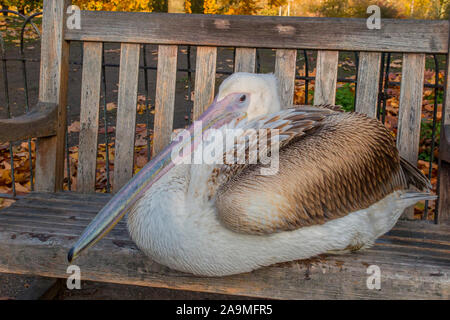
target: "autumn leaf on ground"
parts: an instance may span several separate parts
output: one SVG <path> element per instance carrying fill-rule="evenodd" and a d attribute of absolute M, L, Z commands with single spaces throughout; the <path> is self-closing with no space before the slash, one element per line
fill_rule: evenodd
<path fill-rule="evenodd" d="M 117 104 L 114 102 L 109 102 L 111 103 L 107 103 L 106 107 L 107 111 L 111 111 L 117 109 Z"/>
<path fill-rule="evenodd" d="M 81 132 L 80 131 L 80 122 L 78 121 L 74 121 L 68 128 L 68 132 L 71 133 Z"/>

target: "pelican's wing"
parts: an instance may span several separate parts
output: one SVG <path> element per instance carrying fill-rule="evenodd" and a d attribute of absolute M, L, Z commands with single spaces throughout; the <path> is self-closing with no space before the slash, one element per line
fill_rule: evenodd
<path fill-rule="evenodd" d="M 408 188 L 412 185 L 420 189 L 428 187 L 427 180 L 419 170 L 399 157 L 394 138 L 379 121 L 356 113 L 345 113 L 330 111 L 321 114 L 322 119 L 317 118 L 303 129 L 300 122 L 297 128 L 295 120 L 290 125 L 298 131 L 281 142 L 279 154 L 279 171 L 272 175 L 261 175 L 262 164 L 225 166 L 220 175 L 227 177 L 223 179 L 215 194 L 215 203 L 220 221 L 230 229 L 239 233 L 256 234 L 268 234 L 281 231 L 294 230 L 302 227 L 320 224 L 368 207 L 396 190 Z M 307 117 L 308 112 L 299 111 L 302 116 Z M 314 111 L 314 117 L 319 117 L 318 113 Z"/>
<path fill-rule="evenodd" d="M 250 165 L 259 163 L 262 170 L 266 169 L 270 169 L 270 164 L 266 165 L 275 155 L 270 154 L 272 150 L 280 150 L 295 138 L 298 138 L 319 127 L 324 118 L 333 112 L 327 109 L 321 109 L 315 108 L 310 110 L 306 110 L 297 108 L 292 108 L 280 111 L 276 113 L 259 117 L 249 122 L 242 122 L 238 124 L 232 124 L 233 130 L 232 143 L 226 142 L 226 148 L 222 160 L 224 164 L 214 171 L 211 177 L 210 182 L 216 186 L 225 183 Z M 213 192 L 217 189 L 212 187 Z"/>
<path fill-rule="evenodd" d="M 319 104 L 321 105 L 313 105 L 315 106 L 307 105 L 297 105 L 295 106 L 297 110 L 302 111 L 308 112 L 327 111 L 343 112 L 345 111 L 341 105 L 323 104 Z"/>

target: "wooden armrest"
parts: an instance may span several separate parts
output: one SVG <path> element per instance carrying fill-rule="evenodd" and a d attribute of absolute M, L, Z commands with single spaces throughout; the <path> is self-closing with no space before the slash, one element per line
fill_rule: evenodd
<path fill-rule="evenodd" d="M 4 142 L 9 141 L 16 141 L 36 137 L 42 137 L 51 136 L 56 134 L 57 117 L 58 107 L 56 103 L 38 102 L 37 105 L 25 114 L 20 116 L 9 119 L 0 119 L 0 141 Z"/>
<path fill-rule="evenodd" d="M 443 130 L 441 137 L 440 146 L 440 153 L 439 151 L 441 161 L 445 161 L 449 163 L 450 163 L 450 124 L 445 124 L 441 130 Z"/>

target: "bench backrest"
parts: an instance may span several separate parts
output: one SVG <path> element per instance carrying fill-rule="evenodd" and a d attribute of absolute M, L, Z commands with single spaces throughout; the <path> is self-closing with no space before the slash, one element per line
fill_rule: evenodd
<path fill-rule="evenodd" d="M 437 53 L 448 54 L 449 21 L 397 20 L 383 19 L 381 30 L 367 28 L 365 19 L 229 16 L 81 11 L 81 29 L 71 29 L 66 26 L 66 7 L 70 3 L 57 0 L 45 0 L 44 4 L 40 97 L 42 101 L 60 103 L 59 125 L 56 137 L 39 139 L 36 179 L 37 189 L 50 190 L 61 188 L 63 180 L 65 115 L 69 41 L 75 40 L 84 42 L 80 121 L 81 125 L 79 153 L 77 191 L 94 193 L 103 42 L 117 42 L 121 44 L 113 190 L 117 190 L 132 177 L 139 64 L 140 44 L 158 44 L 158 56 L 153 153 L 159 152 L 170 140 L 174 111 L 178 45 L 192 45 L 197 47 L 194 105 L 194 119 L 198 117 L 212 101 L 214 96 L 217 46 L 236 47 L 235 71 L 255 72 L 256 48 L 269 48 L 276 49 L 275 73 L 279 80 L 279 90 L 283 106 L 291 106 L 293 101 L 297 49 L 318 49 L 315 83 L 314 104 L 335 103 L 339 50 L 348 50 L 360 52 L 356 102 L 356 110 L 375 117 L 380 74 L 381 52 L 403 52 L 403 60 L 397 141 L 401 155 L 415 163 L 418 156 L 425 61 L 425 54 Z M 445 106 L 448 122 L 449 108 L 448 101 Z"/>

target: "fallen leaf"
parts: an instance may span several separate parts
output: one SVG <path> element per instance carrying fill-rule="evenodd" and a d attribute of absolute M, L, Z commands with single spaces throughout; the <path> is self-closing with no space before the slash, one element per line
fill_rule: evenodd
<path fill-rule="evenodd" d="M 16 182 L 15 185 L 16 192 L 23 193 L 28 193 L 30 190 L 20 184 Z"/>
<path fill-rule="evenodd" d="M 111 111 L 115 109 L 117 109 L 117 104 L 114 102 L 110 102 L 108 103 L 107 103 L 106 107 L 107 111 Z"/>
<path fill-rule="evenodd" d="M 68 132 L 71 133 L 79 132 L 80 130 L 80 122 L 78 121 L 74 121 L 68 128 Z"/>

